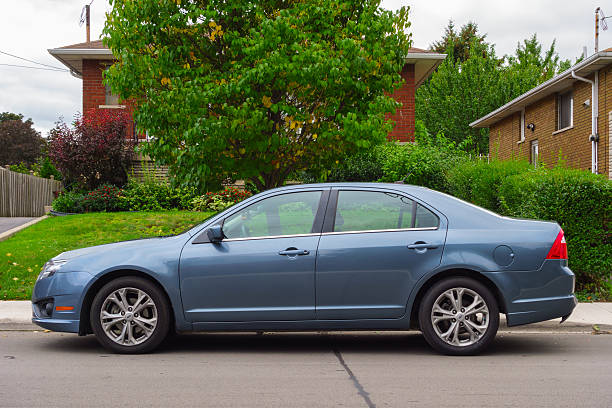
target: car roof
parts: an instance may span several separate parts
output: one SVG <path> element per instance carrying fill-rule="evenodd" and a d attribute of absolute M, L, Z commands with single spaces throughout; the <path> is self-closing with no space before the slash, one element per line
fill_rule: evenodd
<path fill-rule="evenodd" d="M 438 192 L 425 187 L 401 183 L 389 183 L 367 182 L 332 182 L 328 183 L 321 183 L 299 184 L 292 184 L 264 191 L 267 192 L 281 191 L 290 189 L 301 188 L 339 187 L 362 188 L 386 188 L 404 191 L 406 192 L 413 191 L 418 191 L 423 192 L 428 191 L 438 193 Z"/>
<path fill-rule="evenodd" d="M 297 184 L 277 188 L 265 191 L 265 193 L 274 192 L 297 190 L 304 188 L 319 188 L 323 187 L 328 188 L 332 187 L 341 188 L 345 187 L 350 188 L 380 188 L 398 191 L 411 195 L 432 207 L 447 217 L 452 219 L 452 224 L 457 226 L 475 228 L 475 227 L 486 228 L 503 221 L 507 219 L 489 210 L 444 193 L 421 186 L 399 183 L 354 182 L 335 182 L 333 183 Z"/>

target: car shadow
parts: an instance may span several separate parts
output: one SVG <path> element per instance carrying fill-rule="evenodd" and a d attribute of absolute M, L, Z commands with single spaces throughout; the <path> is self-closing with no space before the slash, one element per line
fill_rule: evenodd
<path fill-rule="evenodd" d="M 337 351 L 344 353 L 408 354 L 413 355 L 438 355 L 429 346 L 419 332 L 315 332 L 293 333 L 279 332 L 258 334 L 254 333 L 195 333 L 175 335 L 166 340 L 154 353 L 169 355 L 180 353 L 325 353 Z M 550 333 L 515 333 L 511 334 L 503 333 L 498 335 L 493 344 L 480 356 L 494 356 L 548 354 L 559 354 L 567 352 L 562 343 Z M 93 335 L 82 337 L 67 335 L 50 336 L 40 351 L 51 350 L 56 352 L 110 354 L 98 343 Z"/>

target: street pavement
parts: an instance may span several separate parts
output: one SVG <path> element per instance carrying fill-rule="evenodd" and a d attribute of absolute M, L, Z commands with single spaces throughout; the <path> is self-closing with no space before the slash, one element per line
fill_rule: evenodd
<path fill-rule="evenodd" d="M 7 231 L 24 224 L 35 219 L 34 217 L 0 217 L 0 234 Z"/>
<path fill-rule="evenodd" d="M 435 354 L 417 332 L 375 332 L 244 334 L 194 334 L 174 337 L 157 353 L 137 356 L 108 354 L 93 337 L 37 331 L 0 331 L 0 407 L 104 406 L 225 407 L 492 407 L 611 407 L 612 401 L 612 335 L 583 333 L 541 333 L 501 332 L 486 354 L 473 357 L 449 357 Z"/>

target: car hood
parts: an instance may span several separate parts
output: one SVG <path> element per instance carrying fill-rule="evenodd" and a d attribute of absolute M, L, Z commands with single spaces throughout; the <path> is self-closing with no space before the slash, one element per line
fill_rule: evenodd
<path fill-rule="evenodd" d="M 82 248 L 63 252 L 53 258 L 55 260 L 68 260 L 92 254 L 98 255 L 102 255 L 106 252 L 114 252 L 118 250 L 133 248 L 145 248 L 155 242 L 156 244 L 160 240 L 168 239 L 170 237 L 156 237 L 152 238 L 147 238 L 137 239 L 106 244 Z"/>

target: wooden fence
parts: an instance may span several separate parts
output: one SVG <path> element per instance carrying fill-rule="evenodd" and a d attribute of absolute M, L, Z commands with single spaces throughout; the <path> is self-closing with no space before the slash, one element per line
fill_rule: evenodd
<path fill-rule="evenodd" d="M 0 216 L 5 217 L 35 217 L 45 215 L 44 206 L 50 206 L 55 196 L 54 192 L 59 192 L 62 188 L 62 183 L 56 180 L 42 178 L 31 175 L 14 172 L 0 167 Z"/>

